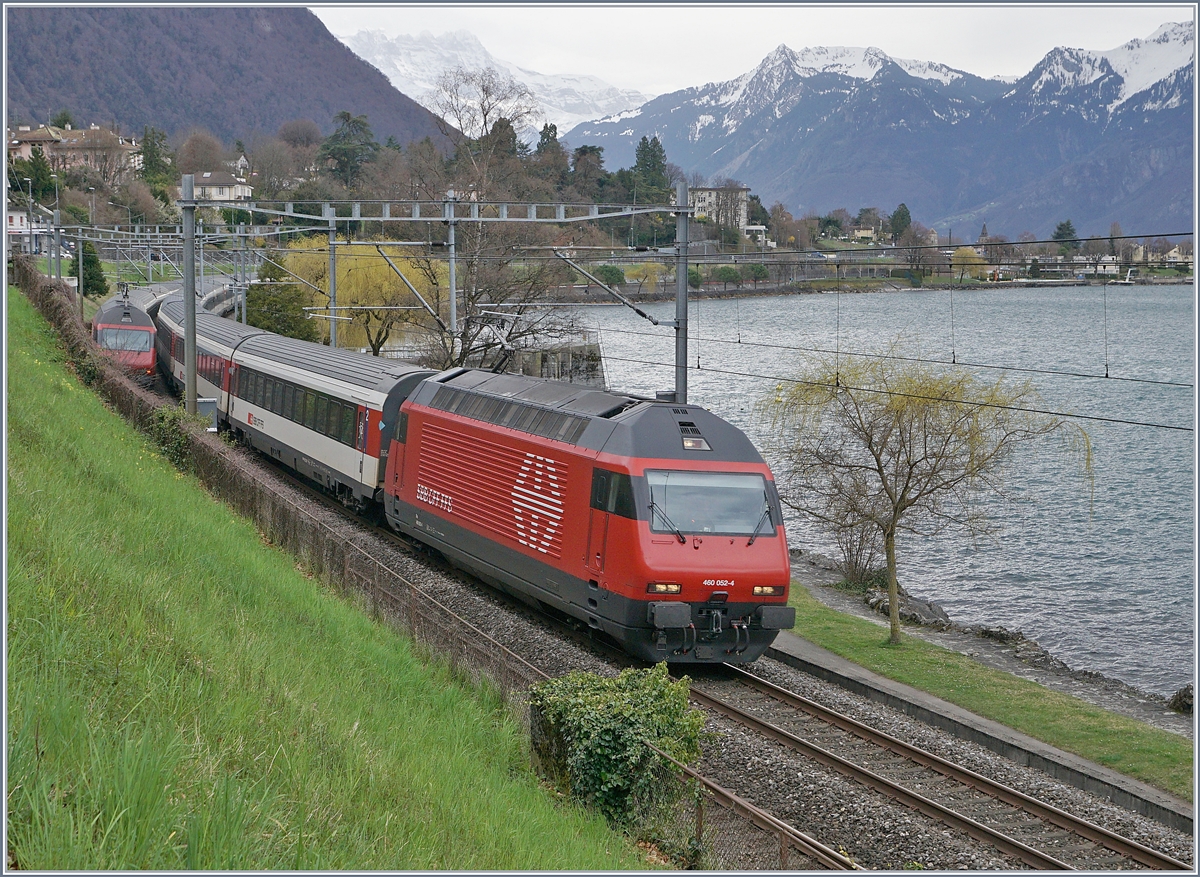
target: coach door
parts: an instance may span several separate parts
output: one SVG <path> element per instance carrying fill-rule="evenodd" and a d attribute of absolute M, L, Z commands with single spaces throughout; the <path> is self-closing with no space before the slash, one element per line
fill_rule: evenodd
<path fill-rule="evenodd" d="M 368 438 L 369 409 L 360 404 L 357 409 L 356 447 L 359 458 L 359 477 L 360 483 L 364 481 L 365 462 Z M 378 481 L 378 472 L 376 478 Z"/>

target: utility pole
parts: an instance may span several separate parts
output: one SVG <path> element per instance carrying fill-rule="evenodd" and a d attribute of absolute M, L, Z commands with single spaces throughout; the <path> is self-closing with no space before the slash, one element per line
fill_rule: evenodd
<path fill-rule="evenodd" d="M 454 353 L 458 332 L 456 293 L 456 288 L 455 205 L 457 201 L 457 196 L 455 190 L 449 190 L 443 206 L 445 218 L 448 226 L 449 274 L 450 330 L 451 331 L 450 350 L 452 357 Z"/>
<path fill-rule="evenodd" d="M 53 244 L 55 252 L 55 276 L 58 281 L 62 280 L 61 248 L 62 244 L 61 235 L 61 222 L 59 210 L 56 208 L 53 214 L 54 233 Z"/>
<path fill-rule="evenodd" d="M 245 233 L 245 224 L 239 225 L 239 231 L 242 235 L 241 246 L 241 282 L 240 286 L 241 308 L 241 321 L 245 326 L 246 322 L 246 306 L 248 294 L 249 259 L 247 250 L 248 244 L 248 237 Z"/>
<path fill-rule="evenodd" d="M 329 257 L 328 276 L 329 304 L 331 316 L 336 317 L 337 300 L 336 295 L 336 258 L 335 254 L 336 234 L 335 209 L 331 204 L 326 204 L 325 209 L 329 222 Z M 329 323 L 331 348 L 337 348 L 337 319 L 330 319 Z"/>
<path fill-rule="evenodd" d="M 687 260 L 689 238 L 688 217 L 686 210 L 688 206 L 688 188 L 686 182 L 678 182 L 676 188 L 676 207 L 680 208 L 676 213 L 676 256 L 675 385 L 675 402 L 682 405 L 687 403 L 687 346 L 688 293 Z"/>
<path fill-rule="evenodd" d="M 196 361 L 196 295 L 195 250 L 196 225 L 195 221 L 194 174 L 185 174 L 182 178 L 183 248 L 185 327 L 185 406 L 187 413 L 195 415 L 197 411 Z"/>
<path fill-rule="evenodd" d="M 82 325 L 84 322 L 84 271 L 83 267 L 84 263 L 84 239 L 82 226 L 78 230 L 77 253 L 77 287 L 79 314 Z"/>
<path fill-rule="evenodd" d="M 28 253 L 33 257 L 35 248 L 32 219 L 32 208 L 33 202 L 31 178 L 23 178 L 28 185 L 27 216 L 28 246 Z"/>

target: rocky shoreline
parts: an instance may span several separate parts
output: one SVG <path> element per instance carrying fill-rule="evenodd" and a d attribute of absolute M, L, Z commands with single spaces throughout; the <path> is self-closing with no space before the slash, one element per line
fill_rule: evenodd
<path fill-rule="evenodd" d="M 953 621 L 938 604 L 921 600 L 902 592 L 900 614 L 906 633 L 969 656 L 984 665 L 1016 675 L 1158 727 L 1194 739 L 1192 715 L 1192 682 L 1170 698 L 1142 690 L 1094 671 L 1073 669 L 1022 633 L 1002 626 L 964 625 Z M 817 600 L 836 610 L 864 618 L 883 626 L 887 626 L 888 599 L 885 591 L 872 590 L 861 596 L 832 587 L 843 579 L 835 561 L 814 553 L 792 549 L 792 579 L 805 587 Z"/>

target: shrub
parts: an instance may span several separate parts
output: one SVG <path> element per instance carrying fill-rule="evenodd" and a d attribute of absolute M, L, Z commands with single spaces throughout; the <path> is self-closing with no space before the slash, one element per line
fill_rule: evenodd
<path fill-rule="evenodd" d="M 535 686 L 531 693 L 531 720 L 535 760 L 545 776 L 576 799 L 596 808 L 614 825 L 627 826 L 649 819 L 676 800 L 685 787 L 677 781 L 678 768 L 645 745 L 649 743 L 683 763 L 698 758 L 703 716 L 688 706 L 689 679 L 670 680 L 665 662 L 648 670 L 628 669 L 612 679 L 577 671 Z"/>
<path fill-rule="evenodd" d="M 152 437 L 167 459 L 180 470 L 189 471 L 192 465 L 191 438 L 187 423 L 207 424 L 208 420 L 202 417 L 188 415 L 182 405 L 174 407 L 165 405 L 155 408 L 149 431 Z"/>

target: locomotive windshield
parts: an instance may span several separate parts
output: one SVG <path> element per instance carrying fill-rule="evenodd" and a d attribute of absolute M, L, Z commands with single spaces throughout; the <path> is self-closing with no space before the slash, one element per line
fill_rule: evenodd
<path fill-rule="evenodd" d="M 119 328 L 104 328 L 99 331 L 98 343 L 102 347 L 109 350 L 137 352 L 147 352 L 151 350 L 152 332 L 144 330 L 135 330 Z"/>
<path fill-rule="evenodd" d="M 750 537 L 756 534 L 759 538 L 775 535 L 775 522 L 771 520 L 770 504 L 764 478 L 760 474 L 683 471 L 646 470 L 646 477 L 650 493 L 650 524 L 652 532 L 674 534 L 709 534 Z"/>

